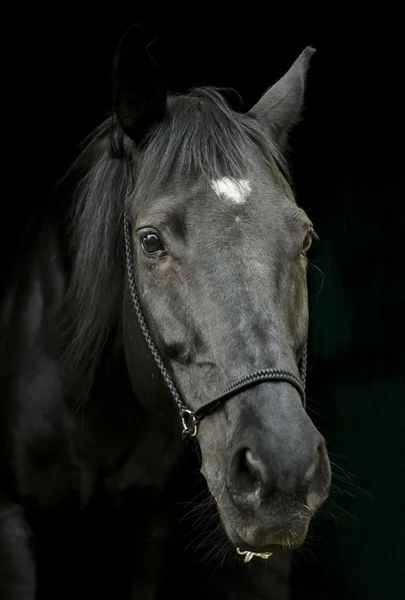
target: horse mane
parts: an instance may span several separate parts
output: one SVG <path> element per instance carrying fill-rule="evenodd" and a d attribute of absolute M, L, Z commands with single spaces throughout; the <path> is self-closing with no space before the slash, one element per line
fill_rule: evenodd
<path fill-rule="evenodd" d="M 241 113 L 233 111 L 218 88 L 196 88 L 186 95 L 173 95 L 168 98 L 166 117 L 147 140 L 142 150 L 137 150 L 132 142 L 123 132 L 114 116 L 107 119 L 87 139 L 85 148 L 69 172 L 81 161 L 84 153 L 93 155 L 92 165 L 77 186 L 71 222 L 71 229 L 73 264 L 66 298 L 64 320 L 68 343 L 62 359 L 63 368 L 67 381 L 69 394 L 79 401 L 89 393 L 107 341 L 118 334 L 120 329 L 125 270 L 123 235 L 123 217 L 126 199 L 133 182 L 136 198 L 146 198 L 155 184 L 163 185 L 172 175 L 185 176 L 201 175 L 210 179 L 224 176 L 243 177 L 246 167 L 246 147 L 258 147 L 264 159 L 272 165 L 278 164 L 287 175 L 285 161 L 277 146 L 255 120 Z"/>

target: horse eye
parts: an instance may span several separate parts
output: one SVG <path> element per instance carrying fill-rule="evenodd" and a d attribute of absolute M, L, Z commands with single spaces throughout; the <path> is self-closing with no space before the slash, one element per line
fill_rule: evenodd
<path fill-rule="evenodd" d="M 143 250 L 147 255 L 152 256 L 156 255 L 162 257 L 166 255 L 166 251 L 163 243 L 157 233 L 153 231 L 150 231 L 143 234 L 141 238 L 141 243 Z"/>
<path fill-rule="evenodd" d="M 305 236 L 302 248 L 302 252 L 305 253 L 308 251 L 312 244 L 312 235 L 309 231 Z"/>

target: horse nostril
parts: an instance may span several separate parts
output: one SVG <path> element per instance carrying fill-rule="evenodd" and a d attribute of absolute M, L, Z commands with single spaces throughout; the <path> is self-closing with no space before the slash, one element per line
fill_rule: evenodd
<path fill-rule="evenodd" d="M 260 486 L 261 479 L 260 475 L 260 471 L 253 456 L 252 451 L 248 448 L 241 448 L 234 457 L 231 479 L 232 477 L 232 487 L 235 491 L 237 495 L 243 495 L 244 493 L 252 491 Z"/>
<path fill-rule="evenodd" d="M 331 474 L 330 465 L 327 453 L 325 441 L 322 439 L 317 448 L 317 459 L 310 471 L 312 471 L 308 488 L 308 496 L 307 502 L 310 507 L 315 510 L 323 503 L 329 493 Z"/>
<path fill-rule="evenodd" d="M 261 497 L 266 492 L 270 478 L 269 468 L 267 468 L 263 461 L 259 459 L 250 448 L 243 448 L 235 455 L 233 472 L 232 476 L 233 482 L 232 488 L 234 489 L 236 496 L 240 497 L 259 492 Z"/>
<path fill-rule="evenodd" d="M 233 456 L 228 473 L 227 485 L 234 502 L 240 506 L 255 509 L 280 493 L 283 498 L 290 497 L 307 505 L 311 512 L 317 510 L 326 499 L 329 492 L 330 482 L 330 466 L 324 440 L 317 435 L 306 440 L 303 453 L 298 453 L 291 456 L 279 449 L 266 448 L 262 449 L 253 438 L 251 444 L 238 449 Z"/>
<path fill-rule="evenodd" d="M 260 461 L 255 458 L 251 450 L 249 449 L 245 451 L 244 458 L 244 465 L 250 475 L 252 479 L 256 479 L 260 484 L 263 480 L 263 476 Z"/>

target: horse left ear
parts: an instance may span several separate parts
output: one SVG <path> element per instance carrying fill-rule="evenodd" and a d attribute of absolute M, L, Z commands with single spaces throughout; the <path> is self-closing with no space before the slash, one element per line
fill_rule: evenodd
<path fill-rule="evenodd" d="M 141 144 L 147 135 L 163 119 L 166 107 L 167 89 L 161 70 L 152 56 L 145 38 L 145 33 L 141 25 L 133 25 L 124 35 L 116 49 L 113 61 L 112 80 L 113 102 L 114 110 L 120 124 L 127 135 L 137 144 Z"/>
<path fill-rule="evenodd" d="M 314 48 L 308 46 L 299 56 L 290 68 L 281 79 L 270 88 L 265 93 L 257 103 L 247 114 L 252 116 L 262 122 L 265 126 L 270 127 L 271 134 L 280 145 L 285 144 L 288 133 L 295 123 L 299 120 L 304 101 L 305 83 L 310 61 L 315 52 Z"/>

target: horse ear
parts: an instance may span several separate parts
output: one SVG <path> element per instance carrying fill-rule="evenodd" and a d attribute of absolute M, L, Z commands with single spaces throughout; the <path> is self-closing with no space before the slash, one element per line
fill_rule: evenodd
<path fill-rule="evenodd" d="M 124 131 L 135 143 L 140 144 L 158 123 L 163 119 L 165 111 L 167 94 L 167 87 L 160 69 L 150 52 L 150 48 L 153 42 L 147 44 L 144 31 L 140 25 L 133 25 L 123 36 L 116 49 L 113 61 L 112 77 L 113 107 L 118 120 Z"/>
<path fill-rule="evenodd" d="M 265 92 L 257 104 L 247 113 L 257 119 L 270 128 L 271 133 L 280 145 L 285 144 L 288 133 L 295 123 L 299 120 L 304 101 L 305 81 L 311 58 L 315 52 L 314 48 L 308 46 L 299 56 L 282 78 Z"/>

